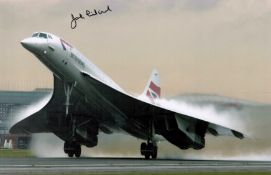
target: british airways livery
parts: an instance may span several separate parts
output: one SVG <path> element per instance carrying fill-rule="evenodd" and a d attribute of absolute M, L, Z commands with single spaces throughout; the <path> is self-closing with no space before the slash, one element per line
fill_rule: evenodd
<path fill-rule="evenodd" d="M 156 159 L 158 150 L 157 143 L 159 137 L 182 149 L 201 149 L 205 147 L 205 135 L 210 134 L 216 136 L 222 135 L 233 136 L 241 139 L 245 136 L 237 131 L 227 127 L 216 124 L 214 122 L 201 119 L 195 116 L 186 115 L 167 108 L 158 102 L 161 92 L 159 75 L 156 70 L 153 71 L 141 98 L 134 97 L 127 93 L 72 45 L 60 38 L 52 34 L 44 32 L 37 32 L 30 37 L 21 41 L 22 46 L 32 53 L 53 73 L 54 79 L 54 89 L 52 97 L 48 103 L 39 111 L 13 125 L 9 132 L 14 133 L 38 133 L 51 132 L 64 141 L 64 152 L 70 157 L 80 157 L 81 153 L 81 144 L 91 148 L 98 144 L 98 139 L 97 135 L 101 132 L 108 134 L 115 132 L 121 132 L 126 133 L 146 141 L 141 144 L 140 150 L 141 154 L 147 159 Z"/>

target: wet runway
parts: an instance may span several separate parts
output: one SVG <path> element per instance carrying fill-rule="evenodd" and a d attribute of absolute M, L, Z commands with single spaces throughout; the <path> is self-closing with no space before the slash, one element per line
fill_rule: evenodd
<path fill-rule="evenodd" d="M 8 158 L 0 158 L 0 174 L 19 174 L 42 173 L 69 173 L 80 172 L 84 173 L 89 172 L 154 172 L 271 172 L 271 162 L 261 161 L 231 161 L 197 160 L 168 160 L 164 159 L 160 160 L 147 160 L 132 158 L 121 159 L 119 158 L 81 158 L 79 159 L 73 158 Z"/>

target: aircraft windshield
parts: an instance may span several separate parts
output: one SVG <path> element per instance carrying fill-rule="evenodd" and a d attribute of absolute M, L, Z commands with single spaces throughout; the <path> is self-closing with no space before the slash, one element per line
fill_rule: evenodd
<path fill-rule="evenodd" d="M 47 39 L 47 34 L 43 33 L 40 33 L 39 36 L 40 38 L 44 38 Z"/>
<path fill-rule="evenodd" d="M 51 35 L 44 33 L 35 33 L 31 36 L 34 37 L 43 38 L 48 39 L 46 38 L 53 39 Z"/>
<path fill-rule="evenodd" d="M 38 37 L 39 33 L 35 33 L 31 36 L 34 37 Z"/>

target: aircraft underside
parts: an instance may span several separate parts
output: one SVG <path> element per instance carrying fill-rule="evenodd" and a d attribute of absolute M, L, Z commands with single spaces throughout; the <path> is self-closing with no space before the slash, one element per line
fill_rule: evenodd
<path fill-rule="evenodd" d="M 161 122 L 166 118 L 158 116 L 156 119 L 149 117 L 145 116 L 145 118 L 139 118 L 136 120 L 130 120 L 118 131 L 120 132 L 122 131 L 141 139 L 146 140 L 146 142 L 142 142 L 140 146 L 140 153 L 147 159 L 156 159 L 158 150 L 157 142 L 154 138 L 154 134 L 160 134 L 167 140 L 181 149 L 189 149 L 187 148 L 202 149 L 205 143 L 204 137 L 206 130 L 207 124 L 202 122 L 202 128 L 206 127 L 202 132 L 202 141 L 203 144 L 199 145 L 194 143 L 181 132 L 178 128 L 176 120 L 172 118 L 167 120 L 167 126 L 162 124 L 166 122 Z M 82 116 L 70 114 L 66 116 L 58 117 L 53 116 L 48 118 L 50 129 L 53 133 L 65 141 L 64 148 L 64 152 L 70 157 L 80 157 L 81 153 L 81 145 L 84 145 L 88 147 L 92 147 L 97 146 L 98 142 L 98 136 L 99 132 L 103 132 L 109 134 L 110 134 L 116 129 L 111 129 L 110 127 L 106 126 L 106 122 L 99 122 L 96 117 L 88 116 Z"/>

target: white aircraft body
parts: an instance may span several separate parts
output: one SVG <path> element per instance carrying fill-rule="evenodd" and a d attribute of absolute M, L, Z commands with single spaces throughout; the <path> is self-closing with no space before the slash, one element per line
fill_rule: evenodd
<path fill-rule="evenodd" d="M 153 71 L 143 94 L 143 98 L 137 98 L 128 94 L 122 89 L 111 79 L 70 44 L 58 37 L 52 34 L 44 32 L 37 32 L 32 35 L 32 37 L 22 40 L 21 45 L 32 53 L 46 66 L 52 71 L 54 78 L 54 91 L 52 97 L 48 103 L 39 111 L 17 123 L 10 130 L 11 133 L 34 133 L 51 132 L 60 138 L 65 141 L 64 146 L 64 152 L 70 157 L 80 157 L 81 153 L 81 145 L 92 147 L 96 146 L 98 142 L 97 136 L 100 131 L 109 134 L 115 132 L 123 132 L 147 141 L 141 144 L 140 152 L 147 159 L 157 159 L 157 135 L 168 141 L 181 149 L 202 149 L 205 145 L 205 134 L 211 134 L 215 136 L 221 135 L 234 136 L 241 139 L 244 137 L 243 134 L 230 128 L 215 124 L 210 121 L 205 121 L 194 116 L 190 116 L 173 111 L 159 104 L 160 90 L 159 76 L 157 71 Z"/>

